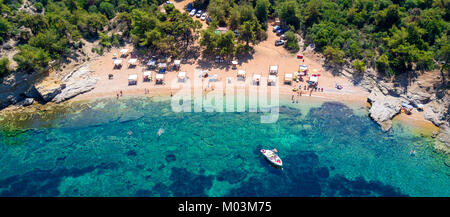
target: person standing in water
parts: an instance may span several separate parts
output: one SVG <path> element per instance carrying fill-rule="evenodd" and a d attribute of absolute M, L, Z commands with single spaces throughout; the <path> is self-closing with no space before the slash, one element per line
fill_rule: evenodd
<path fill-rule="evenodd" d="M 159 140 L 162 134 L 164 133 L 164 129 L 162 128 L 160 128 L 157 133 L 158 137 L 157 139 Z"/>

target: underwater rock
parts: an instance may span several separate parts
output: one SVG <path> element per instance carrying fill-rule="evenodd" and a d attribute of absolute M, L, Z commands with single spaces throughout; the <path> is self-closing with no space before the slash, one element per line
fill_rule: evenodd
<path fill-rule="evenodd" d="M 135 196 L 138 197 L 149 197 L 153 196 L 152 191 L 151 191 L 144 189 L 140 189 L 136 192 Z"/>
<path fill-rule="evenodd" d="M 167 162 L 171 162 L 176 161 L 176 156 L 173 154 L 169 154 L 165 156 L 167 157 L 165 158 Z"/>
<path fill-rule="evenodd" d="M 167 186 L 160 182 L 156 183 L 152 190 L 153 192 L 158 193 L 161 197 L 165 197 L 170 196 L 169 192 L 169 188 Z"/>
<path fill-rule="evenodd" d="M 319 178 L 328 178 L 329 176 L 329 171 L 326 167 L 323 167 L 319 168 L 316 172 Z"/>
<path fill-rule="evenodd" d="M 207 196 L 206 191 L 211 188 L 213 181 L 213 176 L 198 175 L 190 172 L 185 168 L 177 168 L 173 167 L 171 173 L 170 178 L 173 182 L 169 188 L 172 192 L 174 197 L 203 197 Z"/>
<path fill-rule="evenodd" d="M 444 165 L 447 165 L 445 166 L 450 167 L 450 159 L 445 159 L 444 161 Z"/>
<path fill-rule="evenodd" d="M 227 170 L 222 170 L 217 176 L 217 180 L 220 181 L 226 181 L 230 183 L 231 184 L 235 184 L 245 179 L 246 176 L 247 175 L 242 172 L 236 171 L 238 170 L 225 169 Z"/>
<path fill-rule="evenodd" d="M 386 96 L 382 94 L 379 90 L 373 90 L 370 94 L 368 98 L 368 102 L 371 103 L 371 107 L 369 111 L 370 117 L 380 125 L 382 130 L 386 132 L 392 128 L 392 119 L 395 115 L 399 113 L 401 109 L 401 100 L 395 97 L 391 96 Z"/>
<path fill-rule="evenodd" d="M 129 122 L 130 121 L 134 121 L 139 119 L 143 117 L 144 115 L 144 114 L 138 111 L 128 111 L 124 113 L 120 116 L 120 117 L 118 121 L 121 123 Z"/>

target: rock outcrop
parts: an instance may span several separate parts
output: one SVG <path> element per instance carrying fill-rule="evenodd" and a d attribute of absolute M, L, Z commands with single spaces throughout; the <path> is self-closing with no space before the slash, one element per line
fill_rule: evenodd
<path fill-rule="evenodd" d="M 0 84 L 0 110 L 10 105 L 14 104 L 18 106 L 27 106 L 33 104 L 35 100 L 41 103 L 52 102 L 59 103 L 72 98 L 78 95 L 89 91 L 95 88 L 98 78 L 91 77 L 91 72 L 89 69 L 89 65 L 77 68 L 62 79 L 50 76 L 46 76 L 43 80 L 37 82 L 39 75 L 38 73 L 15 72 L 15 73 L 3 78 L 3 80 Z"/>
<path fill-rule="evenodd" d="M 59 94 L 60 94 L 65 87 L 65 84 L 62 83 L 58 80 L 49 78 L 35 85 L 34 87 L 40 95 L 45 102 L 49 102 L 50 101 Z"/>
<path fill-rule="evenodd" d="M 89 69 L 89 65 L 83 66 L 75 70 L 67 75 L 62 81 L 65 82 L 65 88 L 61 90 L 61 92 L 55 96 L 52 100 L 54 102 L 59 103 L 72 98 L 78 95 L 89 91 L 95 88 L 96 83 L 98 82 L 98 78 L 90 77 L 91 72 Z"/>
<path fill-rule="evenodd" d="M 30 81 L 35 80 L 33 76 L 26 73 L 20 73 L 16 73 L 3 78 L 3 80 L 0 84 L 0 109 L 4 108 L 12 104 L 16 104 L 26 98 L 24 92 L 30 89 L 31 83 Z"/>
<path fill-rule="evenodd" d="M 401 108 L 401 100 L 395 97 L 387 95 L 382 94 L 380 90 L 373 90 L 369 96 L 367 101 L 372 104 L 369 112 L 370 117 L 380 125 L 382 130 L 386 131 L 390 130 L 392 126 L 392 122 L 391 120 L 394 116 L 400 112 Z"/>
<path fill-rule="evenodd" d="M 445 90 L 448 91 L 441 97 L 431 102 L 429 106 L 425 111 L 424 115 L 426 119 L 431 121 L 434 124 L 439 127 L 441 132 L 438 136 L 439 141 L 440 141 L 446 145 L 449 150 L 450 148 L 450 116 L 449 112 L 450 106 L 450 95 L 449 90 Z"/>
<path fill-rule="evenodd" d="M 341 69 L 340 73 L 371 92 L 367 100 L 372 104 L 369 112 L 369 116 L 380 125 L 384 131 L 389 130 L 392 124 L 391 120 L 401 109 L 401 104 L 406 103 L 417 108 L 419 104 L 424 105 L 423 111 L 425 119 L 429 120 L 435 125 L 439 127 L 440 131 L 436 138 L 443 144 L 436 144 L 435 147 L 442 146 L 446 146 L 445 151 L 450 151 L 450 91 L 444 88 L 440 89 L 443 84 L 441 75 L 437 75 L 436 71 L 419 74 L 419 77 L 413 78 L 408 78 L 408 73 L 398 75 L 393 82 L 386 80 L 384 76 L 379 75 L 373 68 L 367 68 L 363 75 L 358 75 L 348 64 Z"/>
<path fill-rule="evenodd" d="M 15 105 L 21 106 L 25 106 L 23 107 L 31 105 L 34 103 L 34 99 L 32 98 L 28 98 L 24 99 L 23 101 L 21 101 Z"/>

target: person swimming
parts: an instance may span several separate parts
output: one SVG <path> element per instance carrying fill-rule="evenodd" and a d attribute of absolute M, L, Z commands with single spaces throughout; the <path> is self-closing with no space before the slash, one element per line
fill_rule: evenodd
<path fill-rule="evenodd" d="M 410 152 L 411 157 L 412 156 L 415 156 L 416 152 L 413 148 Z"/>
<path fill-rule="evenodd" d="M 128 135 L 130 136 L 134 133 L 131 131 L 132 130 L 128 131 Z"/>
<path fill-rule="evenodd" d="M 159 129 L 157 135 L 158 133 L 158 137 L 159 137 L 164 133 L 164 129 L 162 128 Z"/>

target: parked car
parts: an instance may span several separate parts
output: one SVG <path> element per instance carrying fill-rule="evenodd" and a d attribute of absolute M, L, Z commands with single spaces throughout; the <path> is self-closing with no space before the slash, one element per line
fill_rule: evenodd
<path fill-rule="evenodd" d="M 233 31 L 236 37 L 240 37 L 238 36 L 240 35 L 237 30 L 235 30 Z"/>
<path fill-rule="evenodd" d="M 275 32 L 280 29 L 281 29 L 281 27 L 277 25 L 278 26 L 274 26 L 273 31 L 274 32 Z"/>
<path fill-rule="evenodd" d="M 187 4 L 186 11 L 190 12 L 192 9 L 192 3 L 188 3 L 190 4 Z"/>
<path fill-rule="evenodd" d="M 287 39 L 285 35 L 283 33 L 280 37 L 281 40 L 286 40 Z"/>
<path fill-rule="evenodd" d="M 286 32 L 288 30 L 283 29 L 279 29 L 276 31 L 276 35 L 279 36 L 280 36 Z"/>
<path fill-rule="evenodd" d="M 196 9 L 192 9 L 189 14 L 190 16 L 194 16 L 196 13 Z"/>
<path fill-rule="evenodd" d="M 275 42 L 275 46 L 279 46 L 284 45 L 285 41 L 283 40 L 276 40 Z"/>
<path fill-rule="evenodd" d="M 172 2 L 170 1 L 166 1 L 165 4 L 172 4 Z"/>
<path fill-rule="evenodd" d="M 200 19 L 203 21 L 206 20 L 207 15 L 206 11 L 205 13 L 203 13 Z"/>
<path fill-rule="evenodd" d="M 196 14 L 196 17 L 199 18 L 201 17 L 202 13 L 201 9 L 200 11 L 199 9 Z"/>
<path fill-rule="evenodd" d="M 212 20 L 209 16 L 206 20 L 206 22 L 209 26 L 209 24 Z"/>

